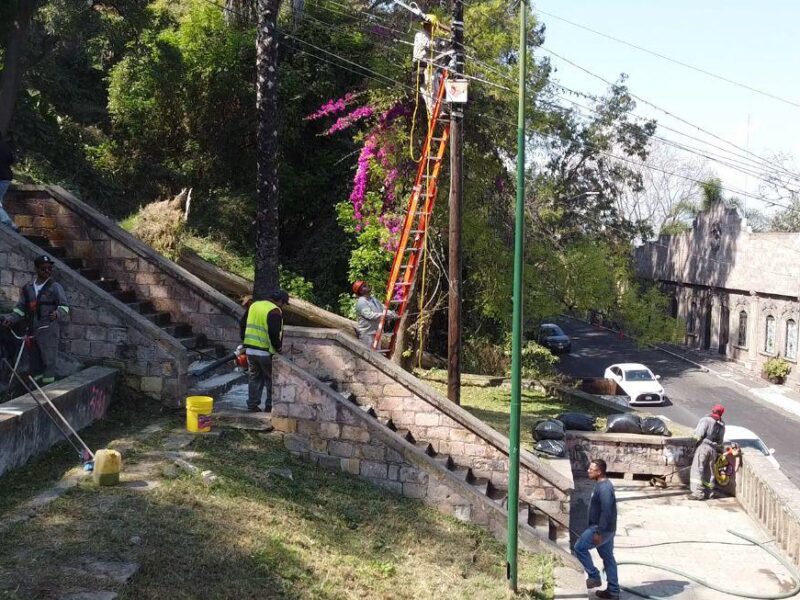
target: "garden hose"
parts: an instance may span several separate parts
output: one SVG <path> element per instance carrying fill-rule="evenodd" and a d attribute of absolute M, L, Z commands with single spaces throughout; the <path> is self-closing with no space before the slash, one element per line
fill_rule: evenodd
<path fill-rule="evenodd" d="M 789 572 L 795 581 L 791 590 L 774 594 L 743 593 L 720 587 L 705 580 L 676 569 L 655 563 L 636 561 L 623 561 L 616 563 L 619 565 L 631 565 L 644 566 L 669 572 L 694 582 L 702 586 L 724 594 L 754 600 L 776 600 L 793 597 L 800 592 L 800 575 L 794 565 L 779 553 L 766 546 L 767 542 L 759 542 L 741 533 L 735 532 L 729 529 L 728 533 L 745 540 L 759 547 L 778 560 Z M 621 586 L 621 589 L 629 593 L 645 599 L 663 600 L 664 596 L 654 596 L 629 588 Z M 708 543 L 698 539 L 696 543 Z M 692 540 L 687 540 L 680 543 L 694 542 Z"/>

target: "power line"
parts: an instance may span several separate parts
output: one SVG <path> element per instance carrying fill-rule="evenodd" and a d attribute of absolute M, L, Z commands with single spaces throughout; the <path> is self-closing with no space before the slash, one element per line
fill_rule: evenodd
<path fill-rule="evenodd" d="M 629 91 L 628 93 L 634 98 L 674 119 L 683 123 L 699 131 L 750 155 L 768 165 L 770 161 L 715 134 L 676 115 L 665 109 L 660 107 L 649 101 Z M 601 76 L 547 48 L 541 45 L 541 49 L 572 66 L 610 86 L 614 85 L 613 83 Z M 798 174 L 794 174 L 796 178 Z"/>
<path fill-rule="evenodd" d="M 599 31 L 589 27 L 545 11 L 539 8 L 534 8 L 534 11 L 592 33 L 667 61 L 730 84 L 795 107 L 800 108 L 800 103 L 786 99 L 769 92 L 764 91 L 744 83 L 725 77 L 704 69 L 665 55 L 630 42 Z"/>

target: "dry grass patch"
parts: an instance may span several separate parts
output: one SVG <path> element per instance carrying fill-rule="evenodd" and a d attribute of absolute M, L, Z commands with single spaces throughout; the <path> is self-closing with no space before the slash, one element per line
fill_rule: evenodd
<path fill-rule="evenodd" d="M 160 487 L 146 493 L 122 487 L 97 489 L 90 483 L 82 484 L 49 506 L 39 517 L 11 527 L 5 534 L 0 553 L 0 597 L 57 598 L 65 593 L 91 590 L 94 583 L 73 569 L 88 557 L 137 562 L 141 568 L 120 591 L 120 599 L 268 598 L 369 599 L 448 598 L 483 599 L 506 598 L 504 547 L 482 529 L 450 519 L 416 501 L 398 497 L 350 476 L 329 472 L 290 456 L 275 436 L 226 430 L 220 438 L 201 438 L 190 447 L 201 455 L 192 462 L 220 476 L 216 484 L 206 487 L 197 475 L 162 480 Z M 525 598 L 552 598 L 552 559 L 546 555 L 522 554 L 520 558 L 520 580 Z M 147 453 L 132 454 L 128 464 Z"/>

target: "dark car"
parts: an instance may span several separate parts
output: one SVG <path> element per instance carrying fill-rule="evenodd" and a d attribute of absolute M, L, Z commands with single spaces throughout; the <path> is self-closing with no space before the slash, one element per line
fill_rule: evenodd
<path fill-rule="evenodd" d="M 537 340 L 539 344 L 547 348 L 554 353 L 569 353 L 571 350 L 571 340 L 558 325 L 550 323 L 545 323 L 540 326 Z"/>

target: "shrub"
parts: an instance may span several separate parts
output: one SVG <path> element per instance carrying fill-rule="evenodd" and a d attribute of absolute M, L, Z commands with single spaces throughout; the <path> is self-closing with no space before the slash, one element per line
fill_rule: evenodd
<path fill-rule="evenodd" d="M 778 357 L 771 358 L 763 365 L 763 372 L 766 377 L 771 380 L 774 379 L 785 379 L 791 370 L 791 366 L 785 359 Z"/>

